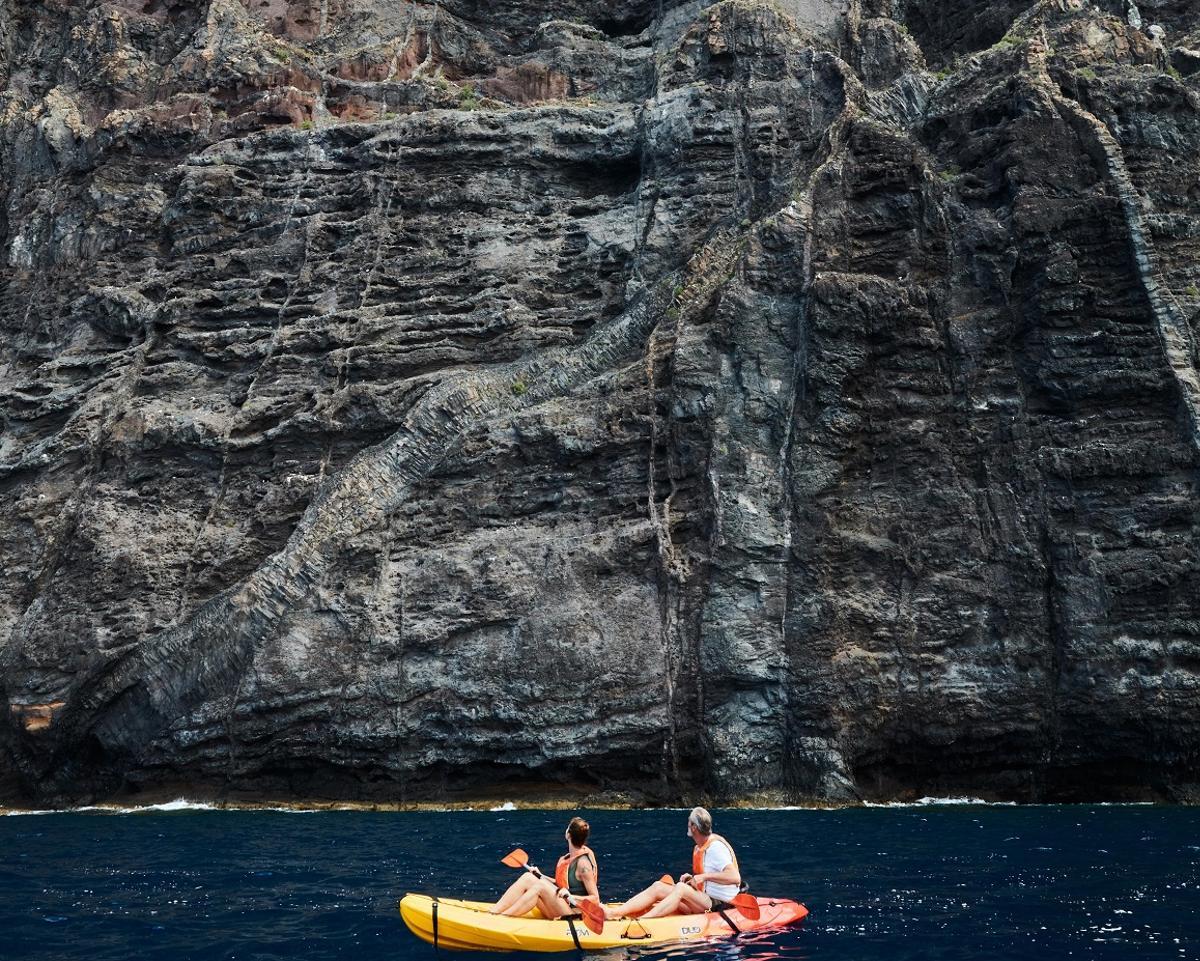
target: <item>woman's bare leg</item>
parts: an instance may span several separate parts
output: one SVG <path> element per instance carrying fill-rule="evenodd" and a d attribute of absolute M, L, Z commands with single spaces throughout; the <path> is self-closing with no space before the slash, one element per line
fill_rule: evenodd
<path fill-rule="evenodd" d="M 509 887 L 498 901 L 489 911 L 494 914 L 504 914 L 529 890 L 532 882 L 539 880 L 531 874 L 526 873 L 517 878 Z"/>
<path fill-rule="evenodd" d="M 549 919 L 554 919 L 576 912 L 567 903 L 558 897 L 552 886 L 548 885 L 538 890 L 538 900 L 537 904 L 543 916 Z"/>
<path fill-rule="evenodd" d="M 673 886 L 658 881 L 622 904 L 612 908 L 606 909 L 607 916 L 611 919 L 622 917 L 638 916 L 667 896 L 673 891 Z"/>
<path fill-rule="evenodd" d="M 710 909 L 712 902 L 708 895 L 703 892 L 696 890 L 684 882 L 679 882 L 674 886 L 673 890 L 642 917 L 647 918 L 656 918 L 678 913 L 704 913 Z"/>
<path fill-rule="evenodd" d="M 499 913 L 511 917 L 518 917 L 526 915 L 535 906 L 539 904 L 543 892 L 538 888 L 534 887 L 523 893 L 510 907 Z"/>
<path fill-rule="evenodd" d="M 526 888 L 512 904 L 502 911 L 492 913 L 501 913 L 507 916 L 518 917 L 523 916 L 535 907 L 539 908 L 545 917 L 554 918 L 571 912 L 570 907 L 564 902 L 557 898 L 556 888 L 548 878 L 528 876 Z"/>

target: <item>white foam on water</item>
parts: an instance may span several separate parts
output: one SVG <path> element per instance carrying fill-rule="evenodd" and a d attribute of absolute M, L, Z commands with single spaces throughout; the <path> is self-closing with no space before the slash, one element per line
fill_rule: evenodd
<path fill-rule="evenodd" d="M 1154 806 L 1157 802 L 1149 801 L 1143 801 L 1141 802 L 1078 802 L 1080 806 L 1090 806 L 1103 807 L 1112 806 L 1116 807 L 1139 806 Z"/>
<path fill-rule="evenodd" d="M 111 813 L 118 813 L 116 809 L 96 806 L 80 806 L 82 807 L 55 809 L 6 809 L 0 812 L 4 816 L 32 816 L 90 812 Z"/>
<path fill-rule="evenodd" d="M 148 805 L 130 806 L 108 805 L 90 805 L 58 809 L 33 809 L 29 810 L 11 809 L 0 811 L 5 816 L 22 816 L 87 813 L 122 815 L 153 813 L 166 813 L 186 811 L 203 811 L 242 810 L 271 811 L 289 813 L 316 813 L 316 809 L 299 809 L 287 807 L 271 807 L 267 806 L 251 808 L 232 807 L 226 808 L 208 803 L 192 801 L 182 798 L 171 801 Z"/>
<path fill-rule="evenodd" d="M 132 813 L 144 811 L 170 811 L 193 810 L 216 810 L 213 805 L 200 802 L 191 802 L 179 797 L 174 801 L 128 809 Z"/>
<path fill-rule="evenodd" d="M 932 806 L 1018 806 L 1018 802 L 1012 801 L 988 801 L 983 799 L 971 797 L 934 797 L 926 796 L 911 802 L 892 801 L 888 802 L 863 802 L 864 807 L 879 808 L 906 808 Z"/>
<path fill-rule="evenodd" d="M 117 805 L 97 805 L 66 809 L 58 813 L 72 813 L 91 812 L 109 814 L 134 814 L 201 810 L 206 811 L 221 809 L 205 802 L 194 802 L 179 798 L 172 801 L 148 805 L 123 806 Z"/>
<path fill-rule="evenodd" d="M 224 806 L 178 798 L 172 801 L 141 806 L 94 805 L 57 809 L 0 809 L 0 816 L 28 816 L 87 813 L 122 815 L 190 811 L 241 811 L 310 814 L 345 811 L 364 811 L 362 807 L 352 806 L 304 807 L 300 806 L 242 805 Z M 1154 806 L 1155 802 L 1078 802 L 1074 805 L 1022 803 L 1013 801 L 992 801 L 971 797 L 936 797 L 928 796 L 912 801 L 861 802 L 861 806 L 868 808 L 899 809 L 935 806 L 1032 807 L 1053 806 L 1110 807 Z M 819 812 L 831 810 L 830 805 L 763 805 L 727 809 L 732 813 L 743 811 L 788 811 Z M 512 812 L 518 809 L 510 800 L 499 805 L 486 808 L 461 807 L 431 808 L 423 809 L 425 813 L 460 813 L 464 811 L 485 810 L 492 812 Z M 653 809 L 661 811 L 685 811 L 689 808 L 664 807 Z M 850 808 L 857 805 L 847 804 L 840 809 Z"/>
<path fill-rule="evenodd" d="M 818 812 L 850 809 L 860 806 L 868 808 L 910 808 L 934 806 L 986 806 L 1039 808 L 1037 807 L 1117 807 L 1154 806 L 1160 802 L 1148 801 L 1110 802 L 1039 802 L 993 801 L 968 796 L 954 797 L 942 797 L 926 796 L 913 801 L 870 801 L 797 805 L 746 805 L 727 809 L 718 807 L 723 813 L 727 810 L 735 814 L 740 811 L 797 811 Z M 685 811 L 689 808 L 662 807 L 653 810 L 672 811 Z"/>
<path fill-rule="evenodd" d="M 829 805 L 776 805 L 772 806 L 747 806 L 728 809 L 729 813 L 735 814 L 740 811 L 798 811 L 817 812 L 830 810 Z M 682 808 L 662 809 L 665 810 L 691 810 Z M 719 809 L 723 814 L 727 813 L 725 809 Z"/>

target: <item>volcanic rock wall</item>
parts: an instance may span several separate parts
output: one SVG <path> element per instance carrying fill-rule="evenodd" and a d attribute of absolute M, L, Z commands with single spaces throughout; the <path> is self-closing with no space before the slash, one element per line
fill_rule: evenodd
<path fill-rule="evenodd" d="M 0 691 L 0 794 L 45 804 L 141 792 L 416 801 L 511 790 L 656 800 L 685 796 L 857 798 L 961 791 L 1017 798 L 1194 797 L 1200 746 L 1200 389 L 1194 333 L 1200 316 L 1200 17 L 1186 1 L 863 0 L 384 3 L 380 0 L 30 2 L 0 1 Z"/>

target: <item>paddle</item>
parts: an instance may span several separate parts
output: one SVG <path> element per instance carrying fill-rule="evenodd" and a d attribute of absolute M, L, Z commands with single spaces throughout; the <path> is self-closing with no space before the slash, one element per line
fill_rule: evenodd
<path fill-rule="evenodd" d="M 522 849 L 517 848 L 503 857 L 500 861 L 507 866 L 513 868 L 525 868 L 537 876 L 542 876 L 540 871 L 534 867 L 529 865 L 527 853 Z"/>
<path fill-rule="evenodd" d="M 587 898 L 573 898 L 569 894 L 566 899 L 571 905 L 578 908 L 582 916 L 585 926 L 595 934 L 602 934 L 607 918 L 604 908 L 596 902 Z"/>
<path fill-rule="evenodd" d="M 578 908 L 585 926 L 595 934 L 601 934 L 607 918 L 603 907 L 594 901 L 586 898 L 576 898 L 568 893 L 564 899 L 570 906 Z M 523 868 L 531 873 L 536 877 L 548 880 L 538 869 L 528 863 L 528 855 L 524 850 L 517 848 L 502 858 L 501 862 L 507 866 L 514 868 Z"/>
<path fill-rule="evenodd" d="M 742 916 L 752 921 L 759 920 L 761 913 L 760 907 L 756 898 L 748 893 L 740 893 L 734 897 L 730 903 L 737 909 Z"/>

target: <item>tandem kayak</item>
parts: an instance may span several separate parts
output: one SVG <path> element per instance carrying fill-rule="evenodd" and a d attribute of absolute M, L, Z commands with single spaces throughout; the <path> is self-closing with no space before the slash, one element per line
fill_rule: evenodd
<path fill-rule="evenodd" d="M 759 898 L 760 918 L 750 921 L 735 909 L 691 915 L 680 915 L 643 920 L 621 919 L 606 922 L 600 934 L 590 931 L 581 920 L 547 920 L 534 913 L 519 918 L 489 914 L 490 903 L 441 898 L 409 893 L 398 903 L 401 915 L 408 928 L 423 941 L 451 950 L 534 951 L 598 950 L 619 947 L 704 939 L 786 926 L 800 922 L 809 914 L 805 906 L 789 899 Z"/>

